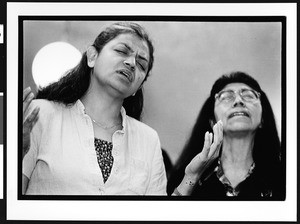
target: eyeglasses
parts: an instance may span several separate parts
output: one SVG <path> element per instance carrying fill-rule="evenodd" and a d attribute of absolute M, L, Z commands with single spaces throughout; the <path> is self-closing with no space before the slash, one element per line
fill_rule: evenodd
<path fill-rule="evenodd" d="M 221 91 L 215 95 L 215 99 L 217 99 L 221 102 L 227 102 L 225 103 L 233 102 L 236 98 L 236 94 L 239 94 L 243 101 L 253 103 L 260 99 L 260 93 L 254 90 L 250 89 L 242 89 L 235 91 L 231 90 L 227 90 Z"/>

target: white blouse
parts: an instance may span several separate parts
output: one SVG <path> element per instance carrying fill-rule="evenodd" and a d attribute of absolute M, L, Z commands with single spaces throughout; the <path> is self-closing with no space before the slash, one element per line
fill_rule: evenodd
<path fill-rule="evenodd" d="M 85 114 L 84 106 L 79 99 L 72 107 L 46 100 L 33 100 L 30 107 L 31 112 L 37 105 L 40 109 L 39 118 L 32 130 L 31 135 L 31 145 L 29 151 L 25 156 L 23 160 L 23 174 L 29 178 L 28 188 L 25 194 L 44 195 L 166 195 L 166 185 L 167 181 L 159 138 L 156 131 L 145 124 L 133 118 L 127 116 L 124 108 L 121 109 L 123 129 L 115 132 L 112 137 L 113 148 L 112 153 L 114 160 L 113 166 L 108 179 L 104 184 L 102 174 L 97 159 L 94 143 L 94 135 L 92 122 L 89 116 Z"/>

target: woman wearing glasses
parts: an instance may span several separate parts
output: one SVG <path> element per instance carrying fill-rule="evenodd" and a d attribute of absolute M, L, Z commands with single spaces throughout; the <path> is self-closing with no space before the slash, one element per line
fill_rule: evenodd
<path fill-rule="evenodd" d="M 191 195 L 200 199 L 209 200 L 245 199 L 250 200 L 271 199 L 284 200 L 284 181 L 281 162 L 281 149 L 272 108 L 265 93 L 261 89 L 257 81 L 248 75 L 242 72 L 234 72 L 228 75 L 224 75 L 217 80 L 213 86 L 209 97 L 204 104 L 192 132 L 191 136 L 176 165 L 173 173 L 168 184 L 168 193 L 175 195 Z"/>

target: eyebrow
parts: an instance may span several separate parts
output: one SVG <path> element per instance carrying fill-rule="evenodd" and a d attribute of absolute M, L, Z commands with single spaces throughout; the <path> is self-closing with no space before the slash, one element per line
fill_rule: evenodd
<path fill-rule="evenodd" d="M 120 44 L 124 45 L 130 52 L 134 52 L 130 46 L 125 43 L 121 42 Z M 146 61 L 148 64 L 148 62 L 147 58 L 144 57 L 138 54 L 138 56 L 137 54 L 138 58 L 140 58 L 142 60 Z"/>

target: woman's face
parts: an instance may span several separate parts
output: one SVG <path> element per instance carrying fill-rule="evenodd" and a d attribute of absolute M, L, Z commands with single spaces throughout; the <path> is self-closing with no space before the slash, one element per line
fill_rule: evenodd
<path fill-rule="evenodd" d="M 123 99 L 135 93 L 139 89 L 145 78 L 148 70 L 149 56 L 149 51 L 148 47 L 147 42 L 141 39 L 137 36 L 133 34 L 128 33 L 126 34 L 121 34 L 106 44 L 98 55 L 95 59 L 93 66 L 88 65 L 94 68 L 94 79 L 103 87 L 108 87 L 119 94 Z"/>
<path fill-rule="evenodd" d="M 225 86 L 220 92 L 219 97 L 215 98 L 215 103 L 214 112 L 216 120 L 222 120 L 223 124 L 224 134 L 229 133 L 254 133 L 255 131 L 261 123 L 262 112 L 262 108 L 260 100 L 257 96 L 248 85 L 241 83 L 232 83 Z M 237 93 L 241 90 L 242 94 Z"/>

